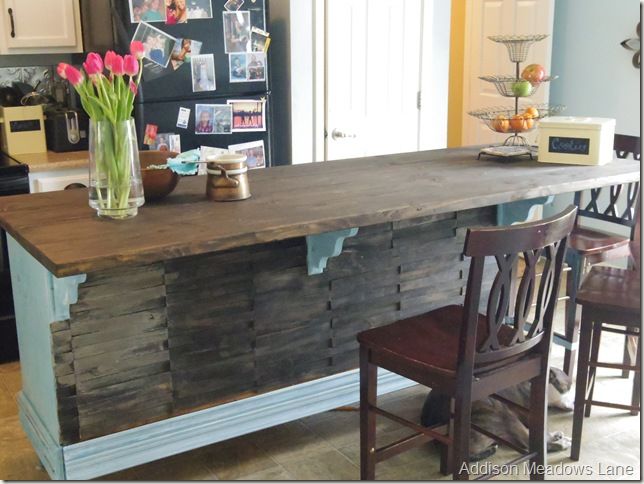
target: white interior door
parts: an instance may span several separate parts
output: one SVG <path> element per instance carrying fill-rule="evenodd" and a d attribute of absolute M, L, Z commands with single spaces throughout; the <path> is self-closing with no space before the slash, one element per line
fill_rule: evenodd
<path fill-rule="evenodd" d="M 493 84 L 479 79 L 480 75 L 515 75 L 515 64 L 510 62 L 506 47 L 487 38 L 491 35 L 549 34 L 548 38 L 531 46 L 526 62 L 521 67 L 534 63 L 542 64 L 550 75 L 553 24 L 554 18 L 554 0 L 467 0 L 464 70 L 464 108 L 466 112 L 489 107 L 500 106 L 514 107 L 514 99 L 500 96 Z M 501 143 L 509 135 L 495 133 L 485 126 L 481 121 L 466 114 L 463 118 L 462 145 Z M 520 99 L 520 105 L 538 104 L 547 102 L 549 98 L 549 85 L 545 82 L 532 97 Z M 535 131 L 527 137 L 534 139 Z"/>
<path fill-rule="evenodd" d="M 416 151 L 419 145 L 419 121 L 418 94 L 421 89 L 422 23 L 422 0 L 327 0 L 326 15 L 326 51 L 327 55 L 326 76 L 326 159 L 331 160 L 401 152 Z"/>

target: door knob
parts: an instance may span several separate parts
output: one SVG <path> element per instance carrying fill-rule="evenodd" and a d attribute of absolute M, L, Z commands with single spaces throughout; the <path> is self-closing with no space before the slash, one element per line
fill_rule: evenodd
<path fill-rule="evenodd" d="M 344 132 L 336 128 L 332 131 L 331 135 L 333 140 L 348 139 L 350 139 L 357 138 L 357 134 Z"/>

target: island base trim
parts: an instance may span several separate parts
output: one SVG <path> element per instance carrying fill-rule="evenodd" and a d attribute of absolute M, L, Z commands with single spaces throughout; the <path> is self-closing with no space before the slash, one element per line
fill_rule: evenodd
<path fill-rule="evenodd" d="M 20 397 L 20 412 L 23 425 L 41 461 L 53 479 L 84 480 L 94 478 L 267 428 L 354 403 L 359 402 L 359 369 L 346 372 L 281 389 L 260 395 L 175 417 L 67 446 L 59 446 L 43 432 L 37 417 L 25 396 Z M 417 383 L 380 368 L 378 382 L 378 394 L 385 394 L 412 386 Z"/>

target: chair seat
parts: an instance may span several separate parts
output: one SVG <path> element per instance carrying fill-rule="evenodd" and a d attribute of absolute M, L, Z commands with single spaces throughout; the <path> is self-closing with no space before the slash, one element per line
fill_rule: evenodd
<path fill-rule="evenodd" d="M 443 372 L 455 372 L 457 368 L 460 332 L 463 322 L 463 306 L 451 305 L 414 317 L 402 320 L 385 326 L 367 330 L 358 334 L 358 341 L 373 351 L 385 351 L 413 364 L 422 366 L 430 370 L 437 370 Z M 477 346 L 483 343 L 488 335 L 487 318 L 479 313 L 477 333 Z M 510 326 L 503 326 L 499 332 L 499 340 L 501 344 L 509 342 L 514 333 L 514 328 Z"/>
<path fill-rule="evenodd" d="M 610 310 L 624 311 L 636 313 L 640 312 L 640 272 L 608 267 L 594 266 L 583 281 L 576 299 L 577 303 L 583 305 L 590 305 L 596 308 Z"/>
<path fill-rule="evenodd" d="M 590 255 L 614 249 L 619 247 L 628 245 L 630 240 L 627 238 L 608 234 L 598 231 L 577 226 L 570 235 L 568 244 L 569 248 L 583 255 Z"/>

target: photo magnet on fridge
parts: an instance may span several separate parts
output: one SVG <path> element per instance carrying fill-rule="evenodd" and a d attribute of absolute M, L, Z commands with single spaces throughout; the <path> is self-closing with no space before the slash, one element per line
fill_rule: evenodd
<path fill-rule="evenodd" d="M 197 92 L 212 91 L 216 90 L 215 67 L 214 58 L 213 54 L 201 54 L 191 57 L 192 83 L 193 92 Z"/>
<path fill-rule="evenodd" d="M 133 40 L 142 42 L 145 48 L 144 53 L 145 58 L 164 68 L 167 67 L 171 54 L 174 49 L 176 42 L 176 38 L 149 24 L 141 21 L 138 26 L 132 39 Z"/>
<path fill-rule="evenodd" d="M 265 112 L 265 100 L 228 100 L 228 104 L 232 106 L 232 118 L 233 116 L 232 132 L 249 132 L 266 131 Z"/>
<path fill-rule="evenodd" d="M 158 133 L 155 138 L 154 142 L 149 145 L 151 151 L 152 150 L 165 151 L 169 151 L 170 137 L 175 133 Z"/>
<path fill-rule="evenodd" d="M 169 138 L 169 151 L 176 153 L 181 153 L 181 138 L 179 134 L 172 134 Z"/>
<path fill-rule="evenodd" d="M 263 30 L 256 27 L 252 27 L 251 32 L 251 46 L 253 52 L 261 52 L 266 53 L 268 50 L 271 41 L 269 33 Z"/>
<path fill-rule="evenodd" d="M 179 109 L 176 126 L 183 129 L 187 129 L 188 127 L 191 110 L 189 108 L 181 107 Z"/>
<path fill-rule="evenodd" d="M 229 0 L 224 4 L 224 8 L 229 11 L 235 11 L 239 10 L 244 3 L 244 0 Z"/>
<path fill-rule="evenodd" d="M 251 53 L 239 53 L 229 54 L 229 83 L 250 82 L 254 82 L 265 81 L 266 77 L 266 58 L 265 53 L 257 52 Z"/>
<path fill-rule="evenodd" d="M 165 0 L 129 0 L 129 4 L 131 23 L 148 22 L 166 22 L 166 9 Z"/>
<path fill-rule="evenodd" d="M 195 134 L 199 135 L 214 134 L 214 105 L 202 104 L 195 104 Z"/>
<path fill-rule="evenodd" d="M 232 105 L 213 105 L 214 109 L 214 134 L 232 134 Z"/>
<path fill-rule="evenodd" d="M 147 124 L 145 130 L 143 143 L 149 146 L 153 144 L 155 144 L 154 143 L 156 139 L 158 130 L 158 126 L 154 124 Z"/>
<path fill-rule="evenodd" d="M 229 83 L 247 82 L 247 53 L 235 53 L 233 54 L 229 54 Z"/>
<path fill-rule="evenodd" d="M 187 0 L 165 0 L 166 8 L 166 24 L 171 25 L 185 23 L 188 21 L 188 17 Z"/>
<path fill-rule="evenodd" d="M 225 48 L 225 53 L 250 52 L 251 27 L 250 22 L 250 12 L 246 11 L 236 11 L 234 12 L 223 12 L 223 25 Z"/>
<path fill-rule="evenodd" d="M 211 0 L 187 0 L 187 18 L 191 20 L 194 19 L 205 19 L 212 18 L 212 5 Z"/>
<path fill-rule="evenodd" d="M 171 55 L 171 64 L 174 70 L 177 70 L 185 62 L 189 62 L 192 57 L 200 54 L 202 42 L 184 38 L 178 38 Z"/>
<path fill-rule="evenodd" d="M 229 151 L 233 153 L 244 154 L 247 156 L 247 164 L 249 169 L 254 169 L 265 168 L 265 153 L 264 140 L 233 145 L 228 146 Z"/>

